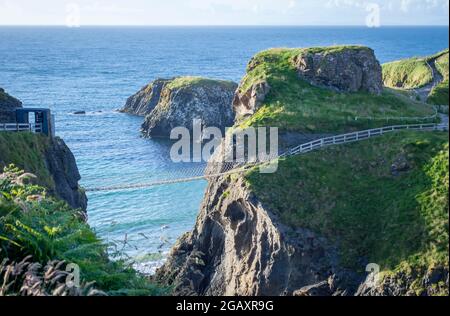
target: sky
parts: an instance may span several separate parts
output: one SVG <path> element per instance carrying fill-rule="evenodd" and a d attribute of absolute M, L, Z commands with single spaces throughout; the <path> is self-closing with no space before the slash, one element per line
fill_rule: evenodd
<path fill-rule="evenodd" d="M 73 27 L 87 25 L 365 25 L 373 27 L 388 25 L 448 25 L 449 0 L 38 0 L 0 0 L 0 25 L 64 25 Z"/>

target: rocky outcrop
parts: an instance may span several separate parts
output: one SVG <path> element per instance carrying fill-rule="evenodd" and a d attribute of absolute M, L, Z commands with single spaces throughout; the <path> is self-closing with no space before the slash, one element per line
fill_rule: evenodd
<path fill-rule="evenodd" d="M 168 138 L 172 129 L 176 127 L 185 127 L 192 131 L 193 125 L 193 120 L 197 119 L 201 121 L 203 127 L 216 127 L 222 130 L 233 125 L 234 121 L 234 114 L 231 106 L 233 98 L 237 85 L 233 82 L 195 78 L 185 78 L 181 77 L 173 80 L 163 85 L 160 93 L 158 102 L 152 111 L 146 116 L 145 121 L 142 126 L 142 131 L 145 137 L 163 137 Z M 157 97 L 151 97 L 152 102 L 148 103 L 148 105 L 155 101 Z"/>
<path fill-rule="evenodd" d="M 233 102 L 233 109 L 239 119 L 253 114 L 260 108 L 269 92 L 270 92 L 270 86 L 266 81 L 262 81 L 252 85 L 249 90 L 243 91 L 237 91 L 234 97 Z"/>
<path fill-rule="evenodd" d="M 0 123 L 14 123 L 16 119 L 15 112 L 16 109 L 22 107 L 22 102 L 11 96 L 7 94 L 4 90 L 5 89 L 0 88 Z"/>
<path fill-rule="evenodd" d="M 349 290 L 356 291 L 350 286 L 357 284 L 354 276 L 347 272 L 338 270 L 336 266 L 336 252 L 325 239 L 309 230 L 292 228 L 282 225 L 275 215 L 265 208 L 247 188 L 243 179 L 234 179 L 222 178 L 217 181 L 210 182 L 194 230 L 181 238 L 173 249 L 168 261 L 157 273 L 155 278 L 161 282 L 174 286 L 176 295 L 219 295 L 268 296 L 291 295 L 299 289 L 309 285 L 319 283 L 333 275 L 341 275 L 340 280 L 328 289 L 338 295 L 346 295 Z"/>
<path fill-rule="evenodd" d="M 371 280 L 362 283 L 359 287 L 356 296 L 439 296 L 446 292 L 448 293 L 449 285 L 449 273 L 448 268 L 442 267 L 435 267 L 426 272 L 425 274 L 419 273 L 426 276 L 419 278 L 417 271 L 413 271 L 407 274 L 402 272 L 386 276 L 379 282 L 374 284 Z"/>
<path fill-rule="evenodd" d="M 79 208 L 86 212 L 87 206 L 87 199 L 86 195 L 79 186 L 78 182 L 81 178 L 75 159 L 73 154 L 62 139 L 56 137 L 50 140 L 50 144 L 45 151 L 45 158 L 47 167 L 54 181 L 55 187 L 49 193 L 66 201 L 72 208 Z"/>
<path fill-rule="evenodd" d="M 174 79 L 158 79 L 145 86 L 135 94 L 128 98 L 124 107 L 119 112 L 125 113 L 132 114 L 140 116 L 145 116 L 151 113 L 151 112 L 157 105 L 160 99 L 161 93 L 166 84 Z"/>
<path fill-rule="evenodd" d="M 298 55 L 293 61 L 300 77 L 314 85 L 330 88 L 344 92 L 353 92 L 364 91 L 380 95 L 383 89 L 382 74 L 382 69 L 380 64 L 376 58 L 373 50 L 365 47 L 350 47 L 340 49 L 310 50 L 306 50 Z"/>

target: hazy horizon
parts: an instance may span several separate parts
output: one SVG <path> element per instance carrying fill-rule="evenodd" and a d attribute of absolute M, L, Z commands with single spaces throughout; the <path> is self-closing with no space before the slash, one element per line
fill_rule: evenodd
<path fill-rule="evenodd" d="M 154 0 L 130 0 L 126 1 L 114 0 L 44 0 L 40 1 L 20 0 L 0 0 L 0 25 L 5 26 L 144 26 L 369 26 L 373 27 L 384 26 L 449 26 L 449 0 L 326 0 L 322 1 L 312 0 L 172 0 L 163 2 Z"/>

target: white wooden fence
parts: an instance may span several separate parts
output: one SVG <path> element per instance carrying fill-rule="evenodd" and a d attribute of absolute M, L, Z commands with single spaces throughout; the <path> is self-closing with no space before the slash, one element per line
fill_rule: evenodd
<path fill-rule="evenodd" d="M 418 130 L 427 131 L 438 130 L 443 131 L 448 130 L 448 124 L 417 124 L 415 125 L 400 125 L 390 126 L 344 134 L 333 136 L 312 141 L 295 147 L 279 156 L 283 157 L 301 154 L 323 147 L 327 146 L 354 142 L 389 133 L 402 130 Z"/>
<path fill-rule="evenodd" d="M 36 133 L 38 133 L 42 132 L 42 124 L 30 123 L 0 123 L 0 133 L 1 131 L 10 132 L 15 132 L 28 131 Z"/>

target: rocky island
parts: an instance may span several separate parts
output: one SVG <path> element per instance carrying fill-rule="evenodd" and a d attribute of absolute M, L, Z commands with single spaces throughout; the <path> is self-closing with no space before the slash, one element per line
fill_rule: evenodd
<path fill-rule="evenodd" d="M 168 138 L 172 129 L 181 126 L 192 130 L 193 119 L 200 119 L 203 127 L 215 126 L 223 130 L 227 127 L 231 127 L 234 122 L 234 115 L 231 105 L 234 93 L 238 85 L 229 81 L 215 80 L 196 77 L 179 77 L 172 79 L 158 79 L 143 88 L 134 95 L 129 98 L 125 106 L 121 111 L 127 113 L 145 116 L 145 120 L 142 126 L 142 132 L 145 137 L 161 137 Z"/>
<path fill-rule="evenodd" d="M 280 159 L 278 173 L 261 175 L 256 169 L 241 175 L 225 176 L 210 180 L 194 229 L 180 238 L 172 251 L 166 264 L 157 272 L 155 279 L 174 288 L 177 295 L 297 295 L 301 296 L 336 295 L 448 295 L 448 134 L 440 132 L 419 132 L 407 131 L 387 135 L 354 144 L 334 146 L 307 154 Z M 293 49 L 273 49 L 259 53 L 250 62 L 234 98 L 236 121 L 240 126 L 279 126 L 284 134 L 316 135 L 349 131 L 396 124 L 408 124 L 408 118 L 424 117 L 424 122 L 438 121 L 433 108 L 400 92 L 382 86 L 382 69 L 371 49 L 358 46 L 341 46 L 325 48 Z M 367 276 L 366 268 L 378 266 L 380 279 L 375 282 Z"/>

